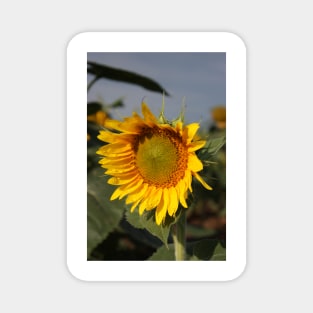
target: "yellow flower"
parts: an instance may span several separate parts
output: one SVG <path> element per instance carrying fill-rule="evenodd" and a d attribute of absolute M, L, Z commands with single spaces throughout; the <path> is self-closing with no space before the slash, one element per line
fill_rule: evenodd
<path fill-rule="evenodd" d="M 211 114 L 212 118 L 215 123 L 217 127 L 217 128 L 221 129 L 225 129 L 226 127 L 226 107 L 224 106 L 217 106 L 212 109 Z"/>
<path fill-rule="evenodd" d="M 107 143 L 96 152 L 104 157 L 99 162 L 106 170 L 105 174 L 112 176 L 107 182 L 118 187 L 111 196 L 111 200 L 126 198 L 126 204 L 132 204 L 131 213 L 139 206 L 140 216 L 146 210 L 155 210 L 155 221 L 159 226 L 165 219 L 167 214 L 174 217 L 180 203 L 183 207 L 187 208 L 186 200 L 188 195 L 188 190 L 192 193 L 192 175 L 208 190 L 212 189 L 202 178 L 198 173 L 203 169 L 203 165 L 194 152 L 204 146 L 205 141 L 193 140 L 200 125 L 195 123 L 184 126 L 181 121 L 176 121 L 175 126 L 159 122 L 151 112 L 146 104 L 142 103 L 143 118 L 136 113 L 122 121 L 112 120 L 107 120 L 105 124 L 106 128 L 116 131 L 101 130 L 97 138 Z"/>
<path fill-rule="evenodd" d="M 105 122 L 105 121 L 108 117 L 107 113 L 101 110 L 100 110 L 95 113 L 87 116 L 87 121 L 92 122 L 101 126 L 103 126 Z"/>

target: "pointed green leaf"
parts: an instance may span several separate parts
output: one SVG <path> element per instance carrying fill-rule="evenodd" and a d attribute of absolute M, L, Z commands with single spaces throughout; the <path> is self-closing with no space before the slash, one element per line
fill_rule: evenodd
<path fill-rule="evenodd" d="M 145 76 L 137 74 L 137 73 L 115 68 L 89 61 L 87 61 L 88 66 L 87 73 L 95 75 L 96 79 L 102 78 L 114 80 L 133 84 L 138 85 L 148 90 L 163 93 L 166 95 L 169 95 L 167 91 L 163 87 L 153 80 Z"/>
<path fill-rule="evenodd" d="M 87 105 L 87 115 L 91 115 L 94 114 L 99 111 L 103 109 L 103 107 L 101 103 L 94 101 L 92 102 L 88 102 Z"/>
<path fill-rule="evenodd" d="M 171 217 L 167 215 L 166 219 L 164 224 L 160 225 L 156 224 L 154 215 L 156 210 L 146 211 L 141 215 L 136 211 L 131 213 L 128 209 L 126 213 L 126 218 L 129 223 L 135 227 L 139 228 L 143 228 L 150 232 L 153 235 L 160 239 L 165 245 L 167 248 L 167 244 L 170 231 L 172 225 L 176 223 L 180 214 L 180 210 L 177 211 L 176 217 Z"/>
<path fill-rule="evenodd" d="M 111 231 L 113 231 L 120 221 L 124 211 L 124 204 L 120 201 L 110 201 L 110 197 L 114 190 L 114 186 L 107 184 L 107 179 L 104 175 L 102 169 L 96 167 L 90 170 L 87 176 L 87 254 L 89 256 L 93 249 L 107 237 Z"/>
<path fill-rule="evenodd" d="M 204 147 L 200 149 L 197 155 L 203 161 L 207 161 L 211 159 L 226 143 L 226 138 L 225 136 L 221 136 L 221 137 L 212 138 L 208 138 L 206 143 Z"/>
<path fill-rule="evenodd" d="M 201 240 L 193 244 L 192 248 L 193 252 L 193 255 L 200 260 L 226 260 L 226 250 L 222 245 L 219 240 L 215 239 L 211 240 L 212 239 L 204 239 L 206 240 Z"/>
<path fill-rule="evenodd" d="M 219 242 L 215 248 L 213 255 L 210 260 L 213 261 L 222 261 L 226 260 L 226 248 L 222 246 L 221 242 L 220 244 Z"/>
<path fill-rule="evenodd" d="M 170 261 L 175 261 L 175 254 L 174 245 L 169 243 L 168 248 L 165 246 L 160 247 L 148 260 L 153 261 L 165 261 L 163 260 Z"/>

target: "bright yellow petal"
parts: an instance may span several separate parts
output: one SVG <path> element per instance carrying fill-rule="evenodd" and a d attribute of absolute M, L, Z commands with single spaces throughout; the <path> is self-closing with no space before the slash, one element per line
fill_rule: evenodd
<path fill-rule="evenodd" d="M 114 129 L 119 131 L 127 133 L 137 134 L 139 133 L 141 129 L 141 125 L 137 123 L 128 123 L 122 122 L 115 120 L 106 120 L 105 123 L 105 127 L 110 129 Z"/>
<path fill-rule="evenodd" d="M 130 210 L 132 213 L 138 205 L 140 201 L 139 199 L 138 201 L 134 202 Z"/>
<path fill-rule="evenodd" d="M 164 196 L 164 189 L 163 192 L 160 202 L 157 207 L 156 210 L 155 214 L 156 222 L 157 225 L 160 225 L 165 218 L 167 213 L 167 206 L 166 206 L 168 199 L 167 200 L 167 196 L 168 195 Z"/>
<path fill-rule="evenodd" d="M 202 163 L 194 153 L 189 153 L 188 160 L 188 169 L 189 169 L 193 172 L 197 172 L 202 170 L 203 169 L 203 165 Z"/>
<path fill-rule="evenodd" d="M 111 165 L 116 166 L 128 164 L 132 161 L 133 161 L 134 157 L 131 155 L 132 156 L 121 157 L 117 157 L 114 159 L 104 158 L 99 161 L 99 164 L 106 165 Z"/>
<path fill-rule="evenodd" d="M 193 123 L 186 126 L 185 127 L 183 131 L 183 136 L 187 143 L 188 145 L 191 142 L 196 133 L 200 126 L 198 123 Z"/>
<path fill-rule="evenodd" d="M 130 176 L 122 177 L 114 177 L 114 176 L 110 178 L 107 182 L 112 185 L 122 185 L 131 183 L 134 179 L 135 180 L 139 178 L 139 175 L 135 175 L 131 174 Z"/>
<path fill-rule="evenodd" d="M 118 141 L 117 134 L 112 133 L 108 131 L 106 131 L 100 130 L 99 135 L 96 137 L 100 140 L 108 143 L 113 143 L 117 141 Z"/>
<path fill-rule="evenodd" d="M 148 184 L 144 183 L 141 187 L 140 185 L 139 188 L 131 193 L 129 195 L 126 200 L 126 204 L 132 203 L 142 199 L 148 187 Z"/>
<path fill-rule="evenodd" d="M 205 145 L 206 141 L 194 141 L 196 142 L 191 142 L 188 148 L 188 151 L 191 152 L 195 151 L 201 148 Z"/>
<path fill-rule="evenodd" d="M 192 174 L 205 188 L 209 190 L 210 190 L 214 189 L 206 183 L 201 176 L 197 173 L 192 173 Z"/>
<path fill-rule="evenodd" d="M 139 208 L 139 215 L 142 215 L 145 210 L 146 210 L 147 204 L 151 195 L 152 189 L 153 188 L 149 187 L 148 188 L 145 194 L 144 198 L 141 202 Z"/>
<path fill-rule="evenodd" d="M 157 123 L 157 119 L 156 118 L 150 110 L 146 103 L 143 102 L 142 105 L 142 111 L 144 118 L 145 121 L 147 122 L 151 122 L 155 124 Z"/>
<path fill-rule="evenodd" d="M 130 143 L 126 144 L 123 142 L 119 142 L 117 143 L 107 144 L 107 145 L 100 147 L 98 151 L 97 152 L 98 154 L 102 154 L 104 155 L 112 153 L 116 153 L 116 154 L 125 152 L 130 151 L 131 151 L 132 147 Z"/>
<path fill-rule="evenodd" d="M 168 212 L 170 216 L 173 216 L 176 212 L 178 208 L 178 196 L 175 188 L 173 187 L 172 187 L 168 189 L 169 191 L 169 199 Z"/>
<path fill-rule="evenodd" d="M 110 199 L 110 200 L 114 200 L 118 198 L 121 199 L 128 194 L 141 187 L 143 180 L 142 179 L 140 180 L 135 180 L 135 181 L 128 184 L 123 185 L 117 188 L 112 195 Z"/>
<path fill-rule="evenodd" d="M 152 186 L 151 196 L 148 201 L 146 210 L 150 210 L 156 207 L 157 207 L 160 202 L 162 194 L 163 189 L 162 188 L 158 188 L 158 189 L 154 186 Z"/>
<path fill-rule="evenodd" d="M 186 202 L 186 198 L 188 187 L 187 187 L 185 182 L 184 179 L 180 181 L 179 182 L 176 187 L 176 190 L 179 197 L 179 200 L 183 207 L 187 208 L 188 206 Z"/>
<path fill-rule="evenodd" d="M 115 176 L 117 176 L 125 174 L 133 173 L 134 175 L 139 172 L 135 170 L 134 171 L 135 167 L 132 166 L 132 167 L 120 169 L 115 168 L 109 169 L 105 172 L 105 174 Z"/>
<path fill-rule="evenodd" d="M 143 181 L 142 179 L 138 179 L 131 182 L 132 183 L 125 184 L 119 187 L 119 188 L 121 191 L 120 199 L 126 195 L 138 190 L 143 187 Z"/>

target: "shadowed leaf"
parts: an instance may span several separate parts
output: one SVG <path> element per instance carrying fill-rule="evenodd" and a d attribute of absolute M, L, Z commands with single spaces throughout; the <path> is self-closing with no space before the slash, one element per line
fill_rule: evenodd
<path fill-rule="evenodd" d="M 168 96 L 169 96 L 168 92 L 161 86 L 153 80 L 145 76 L 140 75 L 136 73 L 116 68 L 115 68 L 89 61 L 87 63 L 88 65 L 87 72 L 94 75 L 97 80 L 101 78 L 107 79 L 134 84 L 142 87 L 146 89 L 151 91 L 163 93 Z"/>
<path fill-rule="evenodd" d="M 120 201 L 110 201 L 110 197 L 114 190 L 114 186 L 107 184 L 107 179 L 104 175 L 102 169 L 97 167 L 89 171 L 87 178 L 87 244 L 87 252 L 89 256 L 93 249 L 107 237 L 111 231 L 113 231 L 120 221 L 124 211 L 124 204 Z"/>
<path fill-rule="evenodd" d="M 133 226 L 139 228 L 143 228 L 150 232 L 153 235 L 160 239 L 164 244 L 167 249 L 168 245 L 168 239 L 170 231 L 172 225 L 176 223 L 180 214 L 180 210 L 178 210 L 175 218 L 171 217 L 167 215 L 164 225 L 158 225 L 156 224 L 154 215 L 156 210 L 146 211 L 140 216 L 137 210 L 132 213 L 128 209 L 126 213 L 126 218 L 129 223 Z"/>

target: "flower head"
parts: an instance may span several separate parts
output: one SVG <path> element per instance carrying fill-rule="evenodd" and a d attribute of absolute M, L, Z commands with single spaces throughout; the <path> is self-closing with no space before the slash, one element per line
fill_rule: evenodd
<path fill-rule="evenodd" d="M 211 116 L 217 127 L 217 128 L 221 129 L 225 129 L 226 127 L 226 107 L 224 106 L 215 106 L 211 111 Z"/>
<path fill-rule="evenodd" d="M 111 200 L 126 198 L 126 204 L 132 204 L 131 213 L 139 206 L 139 214 L 149 210 L 155 209 L 155 219 L 158 226 L 164 221 L 167 215 L 174 216 L 180 204 L 187 209 L 187 201 L 188 191 L 192 192 L 192 177 L 196 178 L 206 189 L 212 189 L 202 178 L 198 173 L 203 169 L 203 165 L 194 152 L 205 145 L 205 141 L 194 139 L 200 124 L 195 123 L 184 126 L 181 120 L 176 120 L 174 125 L 170 123 L 164 123 L 164 118 L 160 121 L 153 115 L 146 104 L 142 102 L 142 110 L 143 118 L 136 113 L 122 121 L 112 120 L 106 120 L 105 127 L 112 130 L 101 130 L 97 138 L 107 143 L 96 152 L 104 157 L 98 162 L 106 169 L 105 174 L 112 176 L 108 181 L 109 184 L 118 186 L 112 195 Z"/>

